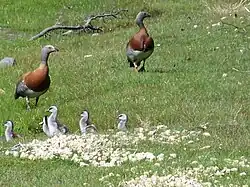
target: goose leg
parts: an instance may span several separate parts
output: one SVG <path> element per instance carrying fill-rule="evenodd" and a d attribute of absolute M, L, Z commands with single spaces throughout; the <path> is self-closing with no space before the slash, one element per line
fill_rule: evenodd
<path fill-rule="evenodd" d="M 145 60 L 143 60 L 143 64 L 139 71 L 141 72 L 145 72 Z"/>
<path fill-rule="evenodd" d="M 137 62 L 132 63 L 134 64 L 134 69 L 137 73 L 138 71 L 137 67 L 138 69 L 138 67 L 136 63 Z"/>
<path fill-rule="evenodd" d="M 26 103 L 28 112 L 30 109 L 31 109 L 29 103 L 30 103 L 29 98 L 30 97 L 26 97 Z"/>
<path fill-rule="evenodd" d="M 134 63 L 130 61 L 129 60 L 130 66 L 130 67 L 134 67 Z"/>
<path fill-rule="evenodd" d="M 40 97 L 36 97 L 36 101 L 35 106 L 37 106 L 39 98 Z"/>

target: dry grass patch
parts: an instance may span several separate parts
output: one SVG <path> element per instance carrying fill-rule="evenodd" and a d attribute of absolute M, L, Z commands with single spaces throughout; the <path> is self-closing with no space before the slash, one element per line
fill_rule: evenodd
<path fill-rule="evenodd" d="M 207 13 L 210 13 L 218 15 L 232 15 L 237 13 L 241 13 L 245 14 L 248 13 L 249 8 L 248 8 L 250 5 L 250 1 L 248 0 L 229 1 L 216 1 L 212 0 L 214 1 L 204 1 L 204 4 L 207 9 L 205 10 L 209 12 Z"/>

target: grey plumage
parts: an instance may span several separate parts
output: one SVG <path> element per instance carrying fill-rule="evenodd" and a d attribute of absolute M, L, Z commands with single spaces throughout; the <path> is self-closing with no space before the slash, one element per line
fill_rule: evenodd
<path fill-rule="evenodd" d="M 12 66 L 16 65 L 16 60 L 12 57 L 4 57 L 0 62 L 0 67 Z"/>
<path fill-rule="evenodd" d="M 143 22 L 144 18 L 151 17 L 151 16 L 148 12 L 142 11 L 138 13 L 136 17 L 135 22 L 140 28 L 144 27 L 144 23 Z"/>
<path fill-rule="evenodd" d="M 122 131 L 127 131 L 127 124 L 128 118 L 126 114 L 119 114 L 118 117 L 117 116 L 119 122 L 118 123 L 118 129 Z"/>
<path fill-rule="evenodd" d="M 52 136 L 50 133 L 48 125 L 48 116 L 45 115 L 43 118 L 43 121 L 39 124 L 42 125 L 43 132 L 49 137 L 53 137 Z"/>
<path fill-rule="evenodd" d="M 97 127 L 96 129 L 95 125 L 91 124 L 89 118 L 89 112 L 86 110 L 84 110 L 81 114 L 81 120 L 80 118 L 79 124 L 80 130 L 82 135 L 84 135 L 89 132 L 97 132 Z"/>
<path fill-rule="evenodd" d="M 52 106 L 49 108 L 49 112 L 51 112 L 51 115 L 48 117 L 47 122 L 48 122 L 49 134 L 52 136 L 60 134 L 65 134 L 69 132 L 69 130 L 66 125 L 60 123 L 58 119 L 57 118 L 58 110 L 56 106 Z"/>
<path fill-rule="evenodd" d="M 11 141 L 13 138 L 20 137 L 20 135 L 15 134 L 14 131 L 14 122 L 10 120 L 8 120 L 3 124 L 5 127 L 5 134 L 4 132 L 5 136 L 5 140 L 7 141 Z"/>
<path fill-rule="evenodd" d="M 132 36 L 126 46 L 126 53 L 127 59 L 130 64 L 130 67 L 134 67 L 136 71 L 145 71 L 145 63 L 147 58 L 153 53 L 154 49 L 154 41 L 152 37 L 150 37 L 145 26 L 143 22 L 144 18 L 149 17 L 150 17 L 150 14 L 146 12 L 142 11 L 137 14 L 135 22 L 139 27 L 139 31 Z M 142 67 L 140 67 L 141 65 L 141 61 L 142 63 Z"/>
<path fill-rule="evenodd" d="M 36 107 L 40 96 L 47 92 L 50 86 L 50 80 L 48 62 L 49 54 L 53 52 L 59 51 L 58 49 L 51 45 L 47 45 L 42 48 L 41 61 L 40 66 L 33 71 L 25 73 L 21 77 L 17 82 L 15 91 L 14 98 L 17 99 L 20 97 L 26 98 L 27 111 L 28 110 L 30 110 L 29 99 L 32 98 L 36 98 L 36 102 L 35 105 Z"/>

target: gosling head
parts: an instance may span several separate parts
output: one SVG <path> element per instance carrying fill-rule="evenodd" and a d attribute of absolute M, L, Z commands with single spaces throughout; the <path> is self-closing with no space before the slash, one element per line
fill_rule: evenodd
<path fill-rule="evenodd" d="M 128 118 L 126 114 L 119 114 L 118 116 L 118 120 L 123 122 L 127 122 Z"/>
<path fill-rule="evenodd" d="M 51 105 L 53 106 L 49 106 L 51 107 L 47 110 L 50 112 L 54 114 L 55 113 L 57 113 L 58 109 L 55 105 Z"/>
<path fill-rule="evenodd" d="M 87 110 L 85 110 L 80 114 L 82 115 L 80 115 L 82 120 L 87 123 L 89 120 L 89 114 Z"/>
<path fill-rule="evenodd" d="M 3 125 L 7 128 L 11 130 L 13 130 L 14 126 L 14 125 L 13 121 L 9 120 L 6 121 L 6 123 L 5 121 Z"/>

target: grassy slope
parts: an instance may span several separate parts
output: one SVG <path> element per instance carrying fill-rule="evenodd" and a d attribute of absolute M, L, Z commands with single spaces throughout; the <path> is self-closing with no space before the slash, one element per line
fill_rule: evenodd
<path fill-rule="evenodd" d="M 4 1 L 4 11 L 0 13 L 1 21 L 0 25 L 9 29 L 0 32 L 2 47 L 0 51 L 0 56 L 16 56 L 18 66 L 0 70 L 1 76 L 0 86 L 6 93 L 0 96 L 0 120 L 11 119 L 15 121 L 17 131 L 21 132 L 27 136 L 42 136 L 35 130 L 48 107 L 53 104 L 58 104 L 60 120 L 67 123 L 72 131 L 76 131 L 80 112 L 87 107 L 90 111 L 92 121 L 103 131 L 109 128 L 113 128 L 116 122 L 115 118 L 119 111 L 127 113 L 130 119 L 130 124 L 133 128 L 139 124 L 138 116 L 142 119 L 147 119 L 154 124 L 161 123 L 166 124 L 174 128 L 191 128 L 203 123 L 209 123 L 209 131 L 214 137 L 203 144 L 213 145 L 213 150 L 206 155 L 216 155 L 222 158 L 230 155 L 232 158 L 248 154 L 249 139 L 245 138 L 249 136 L 249 82 L 250 74 L 232 71 L 232 67 L 243 70 L 249 70 L 248 38 L 236 33 L 231 27 L 211 27 L 211 23 L 217 23 L 220 17 L 208 15 L 202 3 L 181 1 L 144 1 L 142 6 L 140 1 L 106 1 L 105 5 L 97 1 L 90 0 L 82 2 L 75 1 L 58 3 L 54 1 L 44 1 L 39 6 L 44 8 L 37 9 L 37 3 L 27 0 L 22 2 L 12 1 Z M 129 8 L 129 13 L 122 21 L 116 20 L 108 22 L 113 31 L 96 37 L 92 37 L 88 35 L 69 37 L 57 37 L 53 35 L 51 38 L 28 42 L 27 39 L 42 29 L 54 23 L 63 4 L 72 5 L 72 9 L 65 11 L 65 24 L 77 24 L 82 16 L 97 12 L 107 11 L 113 8 Z M 42 185 L 42 179 L 46 179 L 47 184 L 53 184 L 52 177 L 48 177 L 48 171 L 57 178 L 65 174 L 65 170 L 70 168 L 72 180 L 64 180 L 63 184 L 79 185 L 82 181 L 76 181 L 80 176 L 84 179 L 99 185 L 99 182 L 85 179 L 84 175 L 94 171 L 94 176 L 99 176 L 114 169 L 104 169 L 80 168 L 71 164 L 58 161 L 52 162 L 40 162 L 36 163 L 1 157 L 1 163 L 6 162 L 2 167 L 0 175 L 4 176 L 2 183 L 7 186 L 7 179 L 12 177 L 3 173 L 24 177 L 27 184 L 31 182 Z M 39 63 L 41 46 L 48 43 L 57 46 L 61 52 L 50 57 L 50 69 L 52 80 L 51 89 L 41 99 L 38 107 L 28 113 L 25 109 L 24 100 L 13 100 L 13 94 L 16 80 L 24 72 L 36 67 Z M 156 44 L 160 44 L 146 64 L 147 73 L 137 74 L 129 70 L 124 53 L 124 48 L 128 38 L 138 29 L 133 24 L 134 16 L 137 12 L 145 8 L 153 14 L 152 18 L 145 21 L 150 34 L 154 37 Z M 192 158 L 193 153 L 188 151 L 179 164 L 185 165 L 186 158 Z M 130 165 L 115 169 L 123 175 L 127 175 L 126 170 Z M 244 180 L 232 177 L 231 180 L 244 184 Z M 10 33 L 19 33 L 19 37 L 10 35 Z M 88 54 L 93 54 L 91 58 L 83 58 Z M 218 147 L 220 143 L 224 146 L 221 151 Z M 222 77 L 223 73 L 227 73 L 226 77 Z M 25 175 L 30 175 L 29 181 Z M 24 166 L 29 169 L 23 171 Z M 170 152 L 166 148 L 165 153 Z M 19 182 L 13 181 L 13 185 Z M 239 52 L 243 49 L 244 53 Z"/>

